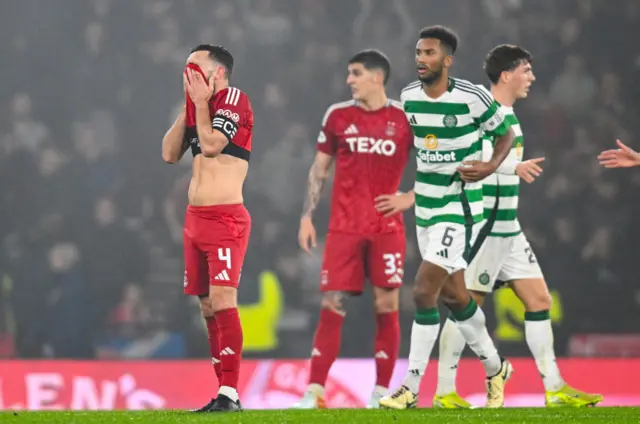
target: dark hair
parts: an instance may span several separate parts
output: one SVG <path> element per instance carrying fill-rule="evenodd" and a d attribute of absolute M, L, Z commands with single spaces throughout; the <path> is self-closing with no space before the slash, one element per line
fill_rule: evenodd
<path fill-rule="evenodd" d="M 455 32 L 449 28 L 441 25 L 435 25 L 437 26 L 426 27 L 421 30 L 419 36 L 420 39 L 424 39 L 428 38 L 437 39 L 446 47 L 450 55 L 454 55 L 457 49 L 458 45 L 458 38 Z"/>
<path fill-rule="evenodd" d="M 386 55 L 380 51 L 375 49 L 368 49 L 359 52 L 350 59 L 348 63 L 351 64 L 358 63 L 363 65 L 368 70 L 376 69 L 377 70 L 381 70 L 383 74 L 383 83 L 386 84 L 390 76 L 391 70 L 390 62 Z"/>
<path fill-rule="evenodd" d="M 226 77 L 229 78 L 232 73 L 234 61 L 233 57 L 229 51 L 225 48 L 221 46 L 206 44 L 201 44 L 192 49 L 191 52 L 192 53 L 199 51 L 205 51 L 209 52 L 209 57 L 214 61 L 221 65 L 225 68 Z"/>
<path fill-rule="evenodd" d="M 533 57 L 527 50 L 515 45 L 502 44 L 493 48 L 487 55 L 484 62 L 484 69 L 491 83 L 496 84 L 499 80 L 502 72 L 509 72 L 514 70 L 522 63 L 532 63 Z"/>

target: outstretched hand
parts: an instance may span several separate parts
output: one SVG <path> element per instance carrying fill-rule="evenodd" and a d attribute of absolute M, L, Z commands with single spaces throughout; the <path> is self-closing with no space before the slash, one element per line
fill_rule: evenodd
<path fill-rule="evenodd" d="M 617 149 L 613 149 L 602 151 L 597 158 L 601 164 L 606 168 L 625 168 L 629 167 L 640 166 L 640 154 L 623 143 L 619 139 L 615 141 L 619 148 Z"/>
<path fill-rule="evenodd" d="M 527 183 L 532 183 L 542 172 L 542 168 L 538 164 L 546 159 L 543 157 L 539 158 L 536 158 L 521 162 L 516 167 L 515 171 L 517 175 Z"/>

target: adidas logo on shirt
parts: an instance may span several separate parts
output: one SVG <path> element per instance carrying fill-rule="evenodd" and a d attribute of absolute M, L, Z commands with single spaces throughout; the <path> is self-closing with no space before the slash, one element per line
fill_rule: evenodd
<path fill-rule="evenodd" d="M 214 280 L 229 281 L 230 281 L 230 278 L 226 270 L 224 270 L 219 273 L 219 274 L 215 276 Z"/>
<path fill-rule="evenodd" d="M 311 355 L 312 357 L 317 356 L 321 356 L 321 352 L 316 348 L 313 348 L 312 353 L 311 351 Z"/>
<path fill-rule="evenodd" d="M 409 121 L 411 125 L 416 125 L 418 124 L 416 119 L 415 116 L 416 115 L 412 115 Z"/>
<path fill-rule="evenodd" d="M 358 130 L 355 124 L 351 124 L 345 131 L 344 133 L 345 135 L 349 135 L 358 134 Z"/>
<path fill-rule="evenodd" d="M 220 352 L 220 355 L 224 356 L 235 355 L 235 353 L 231 348 L 227 347 Z"/>

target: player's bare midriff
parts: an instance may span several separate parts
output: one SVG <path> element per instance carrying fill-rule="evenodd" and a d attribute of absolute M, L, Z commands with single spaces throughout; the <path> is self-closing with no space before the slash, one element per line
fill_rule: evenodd
<path fill-rule="evenodd" d="M 193 158 L 193 172 L 188 194 L 189 204 L 193 206 L 207 206 L 243 203 L 242 188 L 248 169 L 248 161 L 224 154 L 211 158 L 207 158 L 200 154 Z"/>

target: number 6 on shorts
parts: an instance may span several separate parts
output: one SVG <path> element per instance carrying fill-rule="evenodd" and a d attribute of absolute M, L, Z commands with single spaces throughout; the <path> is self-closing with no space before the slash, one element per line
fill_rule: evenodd
<path fill-rule="evenodd" d="M 453 236 L 449 232 L 453 232 L 457 229 L 452 227 L 447 227 L 444 232 L 441 242 L 442 245 L 446 247 L 451 247 L 453 242 Z"/>

